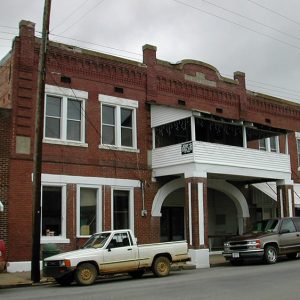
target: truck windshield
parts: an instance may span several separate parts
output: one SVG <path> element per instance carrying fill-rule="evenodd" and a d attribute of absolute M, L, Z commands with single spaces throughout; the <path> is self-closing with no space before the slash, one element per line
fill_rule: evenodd
<path fill-rule="evenodd" d="M 254 233 L 265 232 L 273 232 L 277 231 L 278 227 L 278 220 L 276 219 L 266 219 L 268 220 L 263 220 L 255 223 L 252 229 L 253 234 Z"/>
<path fill-rule="evenodd" d="M 110 235 L 110 233 L 99 233 L 91 236 L 83 246 L 82 248 L 84 249 L 91 248 L 102 248 Z"/>

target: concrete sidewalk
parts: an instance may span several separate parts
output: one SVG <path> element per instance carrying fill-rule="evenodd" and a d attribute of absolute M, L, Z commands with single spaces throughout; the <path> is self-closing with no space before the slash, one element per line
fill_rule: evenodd
<path fill-rule="evenodd" d="M 40 285 L 51 284 L 55 283 L 55 280 L 53 278 L 41 277 L 41 279 L 40 283 L 33 283 L 31 280 L 31 273 L 29 272 L 17 272 L 13 273 L 3 272 L 4 273 L 0 273 L 0 289 L 5 288 L 19 287 L 30 286 Z M 221 254 L 211 254 L 210 257 L 210 263 L 211 267 L 214 267 L 222 265 L 227 264 L 224 258 Z M 194 268 L 190 265 L 185 266 L 187 267 L 183 267 L 183 269 L 192 269 Z"/>

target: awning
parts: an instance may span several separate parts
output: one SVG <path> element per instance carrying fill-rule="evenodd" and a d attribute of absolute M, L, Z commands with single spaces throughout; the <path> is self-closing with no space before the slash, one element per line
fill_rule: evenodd
<path fill-rule="evenodd" d="M 270 197 L 275 201 L 277 201 L 277 190 L 276 183 L 274 182 L 264 182 L 266 183 L 262 183 L 252 184 L 252 186 L 253 186 Z M 300 184 L 294 184 L 294 199 L 295 205 L 299 206 L 300 208 Z"/>

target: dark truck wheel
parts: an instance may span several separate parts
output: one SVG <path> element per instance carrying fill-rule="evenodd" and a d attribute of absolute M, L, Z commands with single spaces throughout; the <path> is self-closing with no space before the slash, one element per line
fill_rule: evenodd
<path fill-rule="evenodd" d="M 132 278 L 137 279 L 141 278 L 144 274 L 146 272 L 143 270 L 135 270 L 137 271 L 133 271 L 128 273 Z"/>
<path fill-rule="evenodd" d="M 97 275 L 97 271 L 95 266 L 93 264 L 89 263 L 81 263 L 77 268 L 75 272 L 75 278 L 76 282 L 80 285 L 89 285 L 93 284 L 95 280 Z"/>
<path fill-rule="evenodd" d="M 278 252 L 276 247 L 272 245 L 267 245 L 264 250 L 264 261 L 268 264 L 273 264 L 277 262 L 278 256 Z"/>
<path fill-rule="evenodd" d="M 163 277 L 169 275 L 170 271 L 170 261 L 167 257 L 161 256 L 160 256 L 156 258 L 155 259 L 153 263 L 152 270 L 155 276 L 158 277 Z"/>
<path fill-rule="evenodd" d="M 69 286 L 74 280 L 74 274 L 72 273 L 69 274 L 62 277 L 56 278 L 55 279 L 56 282 L 63 286 Z"/>

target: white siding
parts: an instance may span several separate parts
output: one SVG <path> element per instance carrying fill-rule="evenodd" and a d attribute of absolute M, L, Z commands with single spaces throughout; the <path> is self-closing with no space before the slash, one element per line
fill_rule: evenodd
<path fill-rule="evenodd" d="M 164 106 L 152 105 L 151 108 L 151 128 L 155 127 L 172 122 L 182 119 L 187 118 L 192 116 L 192 112 L 187 110 L 178 109 Z"/>

